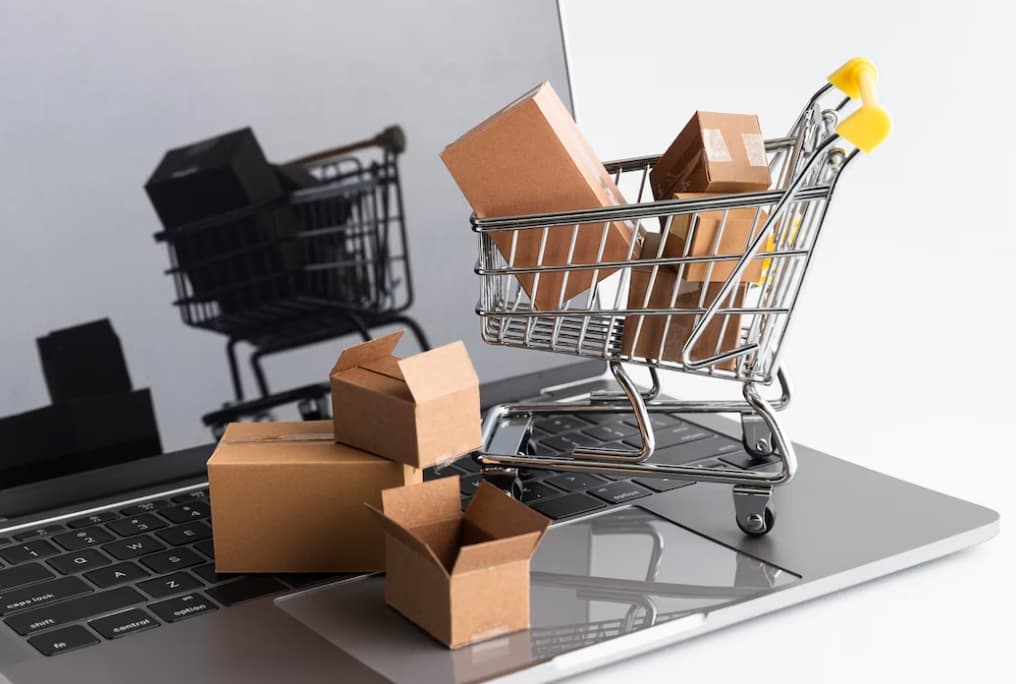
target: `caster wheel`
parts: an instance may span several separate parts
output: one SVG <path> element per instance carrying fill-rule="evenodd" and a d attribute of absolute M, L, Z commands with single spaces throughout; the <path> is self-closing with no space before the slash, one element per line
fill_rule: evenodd
<path fill-rule="evenodd" d="M 775 512 L 771 505 L 767 505 L 764 510 L 764 515 L 754 514 L 747 516 L 747 520 L 742 520 L 740 516 L 737 519 L 737 526 L 746 534 L 753 537 L 760 537 L 766 535 L 773 527 L 775 523 Z"/>

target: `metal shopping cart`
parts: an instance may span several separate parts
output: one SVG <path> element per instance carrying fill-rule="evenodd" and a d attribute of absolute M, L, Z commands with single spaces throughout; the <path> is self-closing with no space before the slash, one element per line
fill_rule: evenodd
<path fill-rule="evenodd" d="M 476 273 L 481 276 L 481 296 L 476 310 L 482 319 L 482 339 L 488 343 L 606 360 L 622 392 L 563 402 L 502 404 L 489 410 L 484 422 L 485 451 L 477 455 L 485 477 L 505 487 L 519 468 L 598 472 L 732 484 L 736 523 L 748 535 L 763 535 L 773 528 L 772 487 L 790 482 L 798 468 L 794 451 L 775 415 L 790 402 L 791 388 L 779 354 L 839 176 L 860 151 L 870 152 L 889 134 L 889 117 L 876 100 L 877 71 L 869 61 L 857 58 L 846 63 L 811 97 L 786 136 L 765 141 L 774 187 L 769 191 L 686 200 L 642 202 L 648 175 L 659 157 L 629 159 L 606 164 L 619 186 L 637 188 L 637 204 L 539 215 L 470 219 L 480 243 Z M 650 413 L 739 413 L 746 453 L 769 466 L 742 471 L 652 462 L 655 442 Z M 641 439 L 641 448 L 576 447 L 571 453 L 546 456 L 498 452 L 498 431 L 529 424 L 534 414 L 563 413 L 593 414 L 633 412 Z M 580 229 L 601 225 L 599 252 L 602 256 L 611 222 L 630 220 L 641 234 L 660 225 L 659 249 L 639 254 L 634 240 L 625 260 L 579 262 L 572 258 Z M 659 398 L 659 370 L 683 372 L 736 381 L 742 385 L 743 401 L 680 401 Z M 542 247 L 535 263 L 516 264 L 514 248 L 505 257 L 494 242 L 516 244 L 522 231 L 538 231 L 544 246 L 552 230 L 567 235 L 571 245 L 567 261 L 544 265 Z M 679 221 L 695 227 L 707 216 L 718 222 L 708 253 L 689 254 L 690 238 L 681 256 L 663 256 L 663 245 Z M 596 283 L 588 292 L 552 309 L 534 307 L 541 274 L 552 273 Z M 721 237 L 735 209 L 752 213 L 752 229 L 742 250 L 720 250 Z M 726 279 L 709 288 L 686 277 L 692 268 L 730 270 Z M 642 391 L 626 372 L 625 363 L 648 367 L 653 386 Z M 762 275 L 756 282 L 746 282 L 745 274 L 760 261 Z M 767 400 L 761 388 L 779 384 L 780 396 Z M 518 278 L 526 275 L 531 284 L 527 295 Z M 667 349 L 677 335 L 677 351 Z"/>
<path fill-rule="evenodd" d="M 328 384 L 314 384 L 271 395 L 262 365 L 263 357 L 350 334 L 358 334 L 367 341 L 372 328 L 398 323 L 410 327 L 422 349 L 430 348 L 423 329 L 405 313 L 414 301 L 397 156 L 406 148 L 402 128 L 393 125 L 370 139 L 309 155 L 288 163 L 309 172 L 307 187 L 296 189 L 276 201 L 166 230 L 155 235 L 156 240 L 167 243 L 177 298 L 174 302 L 185 324 L 227 335 L 226 352 L 235 396 L 231 402 L 201 418 L 216 434 L 227 424 L 242 417 L 258 418 L 277 405 L 297 403 L 304 418 L 328 417 Z M 249 360 L 261 397 L 246 402 L 235 349 L 241 341 L 255 348 Z"/>

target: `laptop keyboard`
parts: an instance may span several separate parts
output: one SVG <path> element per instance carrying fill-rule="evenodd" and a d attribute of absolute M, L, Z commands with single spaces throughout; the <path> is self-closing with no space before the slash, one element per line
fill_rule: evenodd
<path fill-rule="evenodd" d="M 215 572 L 207 488 L 168 498 L 157 498 L 116 510 L 108 510 L 0 538 L 0 617 L 7 627 L 23 637 L 42 654 L 52 656 L 213 612 L 246 600 L 302 587 L 343 576 L 334 574 L 224 575 Z M 613 506 L 627 504 L 649 495 L 693 484 L 681 481 L 522 469 L 523 501 L 551 519 L 559 520 Z M 753 461 L 737 441 L 669 415 L 652 415 L 659 448 L 651 461 L 741 469 L 763 467 L 769 462 Z M 640 438 L 631 416 L 605 414 L 589 419 L 564 415 L 540 417 L 535 423 L 530 449 L 537 456 L 564 455 L 576 446 L 600 445 L 636 449 Z M 425 470 L 424 479 L 460 475 L 462 503 L 465 507 L 481 482 L 478 463 L 466 458 L 439 470 Z"/>

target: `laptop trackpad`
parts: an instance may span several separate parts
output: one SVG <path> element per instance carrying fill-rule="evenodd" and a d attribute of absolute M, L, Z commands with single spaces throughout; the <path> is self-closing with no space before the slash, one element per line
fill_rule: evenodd
<path fill-rule="evenodd" d="M 686 616 L 705 613 L 722 604 L 750 597 L 798 579 L 796 575 L 728 548 L 635 506 L 553 527 L 546 536 L 532 562 L 531 611 L 532 629 L 450 651 L 384 604 L 383 578 L 376 576 L 315 589 L 277 599 L 277 606 L 380 674 L 396 682 L 443 681 L 467 682 L 510 672 L 598 642 Z"/>

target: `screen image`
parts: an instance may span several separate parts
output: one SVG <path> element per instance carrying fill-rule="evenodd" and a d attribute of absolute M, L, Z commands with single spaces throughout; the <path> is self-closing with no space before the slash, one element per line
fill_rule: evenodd
<path fill-rule="evenodd" d="M 0 392 L 0 487 L 209 442 L 212 436 L 200 417 L 235 398 L 225 351 L 228 335 L 190 325 L 181 315 L 167 246 L 152 236 L 165 229 L 144 188 L 166 151 L 249 126 L 268 161 L 278 163 L 372 137 L 393 124 L 403 128 L 407 145 L 398 160 L 414 300 L 406 313 L 419 323 L 433 347 L 463 339 L 483 382 L 570 363 L 567 357 L 483 345 L 475 309 L 481 286 L 476 274 L 477 238 L 469 224 L 470 208 L 437 155 L 444 146 L 534 85 L 548 79 L 568 106 L 571 102 L 557 3 L 532 0 L 487 7 L 447 0 L 420 4 L 384 0 L 370 3 L 318 3 L 313 22 L 283 4 L 246 12 L 237 5 L 184 2 L 169 6 L 75 6 L 43 1 L 0 24 L 0 58 L 22 66 L 2 77 L 9 108 L 0 135 L 0 213 L 6 226 L 7 245 L 0 252 L 0 287 L 6 293 L 5 324 L 0 329 L 4 384 Z M 97 393 L 123 395 L 116 410 L 61 388 L 60 370 L 44 357 L 38 339 L 86 324 L 102 326 L 105 343 L 115 339 L 120 360 L 99 374 Z M 324 381 L 342 348 L 361 340 L 354 334 L 263 358 L 264 370 L 271 392 Z M 69 444 L 23 438 L 73 424 L 92 433 Z M 254 348 L 242 341 L 235 346 L 247 399 L 258 395 L 248 360 Z M 66 458 L 59 468 L 32 468 L 53 453 L 79 453 L 82 449 L 103 452 L 102 459 Z M 117 429 L 115 416 L 130 415 L 134 431 L 113 451 L 103 440 Z M 399 344 L 399 356 L 420 351 L 411 333 Z M 296 409 L 273 410 L 274 420 L 297 420 Z M 401 326 L 392 325 L 371 331 L 380 336 Z M 99 39 L 104 49 L 89 49 Z"/>

